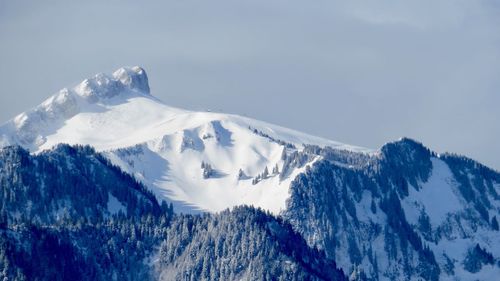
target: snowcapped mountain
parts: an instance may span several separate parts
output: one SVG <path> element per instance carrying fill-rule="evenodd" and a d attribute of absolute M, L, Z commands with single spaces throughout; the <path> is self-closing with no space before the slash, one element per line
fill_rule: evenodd
<path fill-rule="evenodd" d="M 143 68 L 120 68 L 111 75 L 98 74 L 70 89 L 65 88 L 35 108 L 19 115 L 0 127 L 0 146 L 18 144 L 36 153 L 49 149 L 58 143 L 77 144 L 88 144 L 105 154 L 116 164 L 142 181 L 155 192 L 159 199 L 166 199 L 174 203 L 176 210 L 186 212 L 201 210 L 219 211 L 229 207 L 245 204 L 252 205 L 277 213 L 285 208 L 290 182 L 305 167 L 305 163 L 288 171 L 285 177 L 281 172 L 284 162 L 282 156 L 285 150 L 289 152 L 303 150 L 304 143 L 362 152 L 370 152 L 370 150 L 338 143 L 244 117 L 221 113 L 188 111 L 168 106 L 150 94 L 147 75 Z M 313 157 L 308 163 L 315 161 Z"/>
<path fill-rule="evenodd" d="M 195 112 L 169 107 L 150 94 L 147 76 L 142 67 L 121 68 L 111 75 L 99 74 L 70 89 L 64 89 L 37 107 L 19 115 L 0 127 L 0 147 L 17 144 L 42 157 L 58 155 L 56 163 L 71 171 L 71 166 L 64 159 L 74 154 L 67 146 L 49 150 L 59 143 L 90 145 L 114 164 L 146 185 L 159 199 L 174 203 L 175 210 L 183 212 L 216 211 L 244 204 L 260 207 L 275 214 L 279 222 L 286 222 L 302 237 L 309 248 L 303 251 L 309 255 L 323 254 L 318 262 L 322 267 L 333 259 L 353 280 L 493 280 L 500 272 L 500 247 L 498 219 L 500 215 L 500 173 L 462 156 L 435 153 L 414 140 L 405 138 L 388 143 L 376 151 L 330 141 L 241 116 L 209 112 Z M 179 216 L 180 225 L 175 226 L 175 238 L 166 239 L 161 255 L 167 269 L 178 262 L 177 272 L 200 272 L 200 261 L 194 262 L 189 258 L 195 255 L 209 264 L 207 256 L 214 255 L 220 258 L 212 267 L 225 268 L 227 258 L 223 250 L 213 254 L 197 253 L 201 246 L 188 247 L 189 255 L 172 249 L 183 249 L 189 244 L 185 237 L 198 236 L 193 246 L 212 242 L 205 237 L 213 234 L 207 227 L 218 215 L 210 219 L 200 216 Z M 7 158 L 0 173 L 6 173 L 5 198 L 16 198 L 9 188 L 12 182 L 29 197 L 35 193 L 25 191 L 29 177 L 22 177 L 16 171 L 27 164 L 1 149 L 0 158 Z M 253 232 L 254 226 L 242 227 L 239 219 L 228 212 L 221 221 L 232 220 L 237 228 L 226 234 L 238 236 L 240 231 Z M 267 222 L 259 231 L 283 241 L 288 241 Z M 233 265 L 223 276 L 242 276 L 243 269 Z M 235 263 L 251 260 L 239 256 L 246 251 L 235 250 L 231 258 Z M 225 228 L 220 228 L 212 239 L 224 241 Z M 44 171 L 35 158 L 25 169 L 31 172 L 32 166 Z M 17 214 L 23 209 L 16 204 L 6 211 Z M 100 196 L 97 201 L 105 212 L 106 196 Z M 94 174 L 84 167 L 78 179 Z M 276 269 L 289 264 L 288 253 L 283 256 L 284 265 L 277 263 Z M 34 200 L 23 200 L 23 206 L 31 206 Z M 57 207 L 57 211 L 65 198 L 57 198 Z M 269 249 L 276 239 L 269 237 Z M 254 221 L 263 222 L 259 213 Z M 254 213 L 251 208 L 244 213 Z"/>
<path fill-rule="evenodd" d="M 462 156 L 435 153 L 413 140 L 405 138 L 384 145 L 379 152 L 368 156 L 362 154 L 341 152 L 328 148 L 306 148 L 303 153 L 323 156 L 292 182 L 286 210 L 283 214 L 312 246 L 325 250 L 328 256 L 336 261 L 339 266 L 351 274 L 352 280 L 495 280 L 500 272 L 500 246 L 498 220 L 500 216 L 500 173 Z"/>

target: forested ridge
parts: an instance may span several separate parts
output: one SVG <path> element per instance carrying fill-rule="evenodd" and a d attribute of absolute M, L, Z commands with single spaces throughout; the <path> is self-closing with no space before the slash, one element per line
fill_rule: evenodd
<path fill-rule="evenodd" d="M 0 151 L 1 214 L 0 235 L 0 276 L 9 280 L 260 280 L 346 280 L 343 272 L 337 269 L 334 261 L 327 258 L 323 252 L 309 246 L 286 221 L 261 210 L 243 206 L 216 214 L 192 215 L 175 215 L 172 206 L 164 202 L 160 205 L 153 195 L 132 177 L 122 172 L 90 147 L 61 145 L 52 150 L 36 155 L 31 155 L 21 147 L 7 147 Z M 114 199 L 120 208 L 109 205 Z"/>

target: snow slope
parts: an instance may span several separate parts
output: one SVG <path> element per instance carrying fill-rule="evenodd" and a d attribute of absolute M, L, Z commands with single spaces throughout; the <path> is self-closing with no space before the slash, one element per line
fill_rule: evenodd
<path fill-rule="evenodd" d="M 59 143 L 78 144 L 88 144 L 105 153 L 116 164 L 141 180 L 161 198 L 173 202 L 178 211 L 189 212 L 200 210 L 215 211 L 242 204 L 254 205 L 276 213 L 285 208 L 289 184 L 304 167 L 298 167 L 284 177 L 277 176 L 283 162 L 281 155 L 284 149 L 292 151 L 303 149 L 303 144 L 312 144 L 362 152 L 370 152 L 370 150 L 315 137 L 267 123 L 235 115 L 207 112 L 196 112 L 170 107 L 151 95 L 146 72 L 138 66 L 130 68 L 120 68 L 111 75 L 98 74 L 70 89 L 63 89 L 37 107 L 19 115 L 0 127 L 0 146 L 19 144 L 35 153 L 48 149 Z M 257 182 L 253 179 L 263 174 L 266 167 L 270 173 Z M 207 164 L 211 169 L 202 169 L 202 164 Z M 210 175 L 204 177 L 204 171 Z"/>
<path fill-rule="evenodd" d="M 422 184 L 422 188 L 418 191 L 414 188 L 409 188 L 409 196 L 403 200 L 403 204 L 405 212 L 410 223 L 417 224 L 419 215 L 421 211 L 425 211 L 429 217 L 433 225 L 438 225 L 444 222 L 448 215 L 461 211 L 463 207 L 460 201 L 459 191 L 457 189 L 457 185 L 454 181 L 454 178 L 447 164 L 443 161 L 437 158 L 431 158 L 433 168 L 431 177 L 426 182 Z"/>
<path fill-rule="evenodd" d="M 492 231 L 489 226 L 485 227 L 474 227 L 472 228 L 465 224 L 461 224 L 457 227 L 452 223 L 456 216 L 466 210 L 467 203 L 461 197 L 458 185 L 448 165 L 442 160 L 438 158 L 431 158 L 433 168 L 431 176 L 428 181 L 422 184 L 422 188 L 418 191 L 413 187 L 409 189 L 409 196 L 402 200 L 402 206 L 409 222 L 413 225 L 418 225 L 418 218 L 421 212 L 425 212 L 428 216 L 433 229 L 453 229 L 450 234 L 436 242 L 429 244 L 434 253 L 441 268 L 445 268 L 448 261 L 445 256 L 449 259 L 455 261 L 463 261 L 467 255 L 467 251 L 472 248 L 477 244 L 481 245 L 493 253 L 496 257 L 500 251 L 500 240 L 496 231 Z M 455 267 L 455 272 L 456 276 L 447 276 L 443 273 L 442 280 L 494 280 L 500 270 L 496 265 L 486 265 L 478 272 L 474 274 L 467 271 L 461 265 Z M 500 201 L 492 199 L 491 202 L 492 216 L 498 215 L 498 210 L 500 210 Z M 462 229 L 460 232 L 453 227 Z M 458 275 L 461 279 L 456 279 Z"/>
<path fill-rule="evenodd" d="M 175 210 L 183 212 L 218 211 L 234 206 L 245 204 L 263 208 L 276 214 L 289 207 L 283 214 L 312 246 L 330 251 L 337 264 L 351 275 L 361 270 L 370 276 L 379 276 L 377 280 L 420 280 L 418 273 L 435 264 L 420 259 L 421 249 L 412 245 L 408 234 L 415 234 L 432 254 L 440 270 L 436 275 L 441 280 L 493 280 L 499 273 L 500 240 L 491 220 L 500 217 L 500 181 L 497 173 L 465 158 L 435 154 L 411 140 L 402 139 L 375 151 L 327 140 L 241 116 L 209 112 L 196 112 L 170 107 L 151 95 L 145 71 L 141 67 L 120 68 L 111 75 L 99 74 L 71 88 L 65 88 L 35 108 L 17 116 L 0 127 L 0 147 L 17 143 L 37 154 L 59 143 L 91 145 L 154 191 L 159 199 L 174 203 Z M 465 269 L 467 257 L 476 244 L 487 250 L 496 258 L 494 264 L 483 264 L 474 274 Z M 114 197 L 110 195 L 106 207 L 111 214 L 123 211 L 125 207 Z M 397 195 L 397 205 L 388 191 L 404 189 L 407 182 L 408 195 Z M 381 208 L 383 202 L 391 202 L 392 206 L 400 205 L 403 211 Z M 388 215 L 399 217 L 398 223 L 389 224 Z M 323 149 L 305 144 L 333 147 Z M 356 262 L 356 251 L 362 259 Z M 401 267 L 404 258 L 408 264 Z M 302 172 L 302 177 L 292 183 Z M 310 166 L 309 172 L 303 173 Z"/>

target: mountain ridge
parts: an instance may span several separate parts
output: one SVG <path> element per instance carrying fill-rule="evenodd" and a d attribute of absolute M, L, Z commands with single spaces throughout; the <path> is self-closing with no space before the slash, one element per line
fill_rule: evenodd
<path fill-rule="evenodd" d="M 33 156 L 20 146 L 0 147 L 0 278 L 7 280 L 189 280 L 234 280 L 238 279 L 263 280 L 347 280 L 342 270 L 338 269 L 334 261 L 325 257 L 324 253 L 308 246 L 286 221 L 261 210 L 246 206 L 241 206 L 215 214 L 195 215 L 175 215 L 171 205 L 159 204 L 153 194 L 132 177 L 111 164 L 104 156 L 88 146 L 59 145 L 55 148 Z"/>
<path fill-rule="evenodd" d="M 378 151 L 341 144 L 248 118 L 221 113 L 188 111 L 169 107 L 150 95 L 143 83 L 148 80 L 144 71 L 139 78 L 127 78 L 133 70 L 123 70 L 110 82 L 100 76 L 71 90 L 64 90 L 27 114 L 22 114 L 0 127 L 0 137 L 26 148 L 32 147 L 33 153 L 23 152 L 27 158 L 56 153 L 62 148 L 63 153 L 72 156 L 70 145 L 53 146 L 62 143 L 91 145 L 104 159 L 154 193 L 154 200 L 170 202 L 180 221 L 172 230 L 173 240 L 167 238 L 159 254 L 164 265 L 159 274 L 168 278 L 186 271 L 195 276 L 224 276 L 233 279 L 248 277 L 255 264 L 255 256 L 248 257 L 230 241 L 231 254 L 221 248 L 213 253 L 214 239 L 220 241 L 224 235 L 240 241 L 239 231 L 251 233 L 257 229 L 259 239 L 266 239 L 266 249 L 273 249 L 286 265 L 290 254 L 295 255 L 273 230 L 259 222 L 277 219 L 293 229 L 287 237 L 300 237 L 307 246 L 304 253 L 315 258 L 314 249 L 319 249 L 321 266 L 333 261 L 354 280 L 487 280 L 495 278 L 500 272 L 500 246 L 498 238 L 500 211 L 500 173 L 468 158 L 447 153 L 438 154 L 414 139 L 404 138 L 384 144 Z M 224 210 L 246 205 L 265 210 L 266 216 L 257 215 L 252 209 L 242 208 L 245 219 L 250 219 L 247 227 L 238 224 L 238 215 Z M 4 173 L 9 180 L 16 182 L 19 177 L 13 172 L 18 162 L 6 157 L 11 166 Z M 283 264 L 267 261 L 281 277 L 293 273 L 280 271 Z M 298 271 L 288 268 L 303 278 L 312 272 L 306 267 Z M 245 243 L 253 246 L 251 253 L 256 253 L 254 239 L 244 238 Z M 197 253 L 200 247 L 208 247 L 212 253 Z M 4 183 L 5 194 L 11 194 L 8 182 Z M 114 196 L 113 203 L 115 211 L 120 196 Z M 231 229 L 228 234 L 221 230 L 221 224 Z M 224 261 L 231 258 L 234 264 L 228 267 Z M 64 161 L 58 161 L 60 168 L 68 168 Z M 237 267 L 238 262 L 245 264 L 245 271 Z M 20 212 L 15 206 L 11 206 L 11 213 Z M 216 229 L 217 238 L 206 226 Z M 22 191 L 22 183 L 14 186 Z M 105 85 L 104 90 L 94 85 Z M 197 258 L 195 263 L 188 255 Z M 84 169 L 80 174 L 89 175 Z M 83 97 L 89 91 L 95 93 Z"/>
<path fill-rule="evenodd" d="M 82 82 L 71 89 L 65 88 L 39 106 L 16 117 L 0 127 L 0 145 L 18 144 L 35 153 L 51 148 L 59 143 L 90 145 L 103 152 L 117 165 L 143 182 L 156 193 L 159 199 L 174 202 L 177 209 L 188 212 L 197 212 L 201 210 L 216 211 L 243 204 L 254 205 L 277 213 L 285 207 L 289 183 L 302 167 L 293 167 L 286 176 L 275 177 L 283 162 L 280 157 L 284 149 L 301 151 L 306 143 L 368 153 L 372 150 L 331 141 L 260 121 L 236 115 L 210 112 L 196 112 L 169 107 L 150 94 L 146 72 L 140 67 L 120 68 L 111 75 L 99 74 Z M 268 175 L 261 177 L 267 168 Z M 145 175 L 147 170 L 153 176 Z M 237 188 L 221 188 L 232 186 Z"/>
<path fill-rule="evenodd" d="M 446 154 L 438 154 L 428 149 L 418 142 L 405 138 L 385 145 L 379 154 L 359 162 L 355 155 L 347 155 L 343 163 L 338 164 L 339 157 L 336 153 L 314 151 L 325 156 L 291 182 L 290 195 L 284 215 L 304 237 L 311 247 L 317 247 L 326 251 L 328 257 L 335 259 L 345 272 L 351 272 L 363 280 L 425 280 L 493 280 L 500 270 L 499 263 L 500 249 L 497 218 L 500 214 L 500 173 L 466 157 Z"/>

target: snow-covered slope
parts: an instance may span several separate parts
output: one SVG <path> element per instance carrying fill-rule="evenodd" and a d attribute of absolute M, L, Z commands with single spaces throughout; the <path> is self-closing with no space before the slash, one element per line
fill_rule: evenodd
<path fill-rule="evenodd" d="M 290 184 L 290 195 L 283 216 L 289 220 L 310 245 L 324 250 L 354 280 L 497 280 L 500 273 L 500 244 L 498 219 L 500 215 L 500 173 L 462 156 L 435 153 L 416 141 L 404 138 L 383 146 L 378 153 L 368 156 L 357 153 L 337 152 L 327 149 L 305 149 L 302 153 L 312 153 L 322 157 Z"/>
<path fill-rule="evenodd" d="M 305 168 L 304 162 L 285 174 L 281 172 L 284 161 L 282 156 L 284 149 L 290 152 L 303 150 L 303 144 L 312 144 L 354 151 L 371 152 L 366 149 L 342 144 L 255 120 L 235 115 L 207 112 L 193 112 L 168 106 L 150 94 L 147 76 L 143 68 L 137 67 L 121 68 L 111 75 L 99 74 L 70 89 L 65 88 L 35 108 L 19 115 L 0 127 L 0 146 L 19 144 L 35 153 L 48 149 L 59 143 L 78 144 L 88 144 L 105 153 L 113 162 L 145 183 L 161 198 L 173 202 L 177 210 L 188 212 L 198 210 L 218 211 L 230 207 L 243 204 L 258 206 L 276 213 L 284 208 L 291 180 Z M 307 159 L 310 163 L 316 159 Z"/>
<path fill-rule="evenodd" d="M 0 146 L 19 144 L 37 154 L 59 143 L 92 145 L 106 157 L 149 187 L 159 199 L 173 202 L 177 212 L 216 211 L 243 204 L 253 205 L 281 215 L 312 247 L 321 249 L 355 280 L 492 280 L 500 274 L 500 247 L 498 219 L 500 215 L 500 173 L 462 156 L 435 153 L 416 141 L 405 138 L 386 144 L 376 151 L 342 144 L 240 116 L 208 112 L 195 112 L 169 107 L 151 95 L 145 71 L 139 67 L 119 69 L 111 75 L 99 74 L 70 89 L 64 89 L 37 107 L 16 117 L 0 127 Z M 113 214 L 124 207 L 111 196 L 106 205 L 108 211 Z M 19 168 L 13 159 L 10 167 Z"/>

